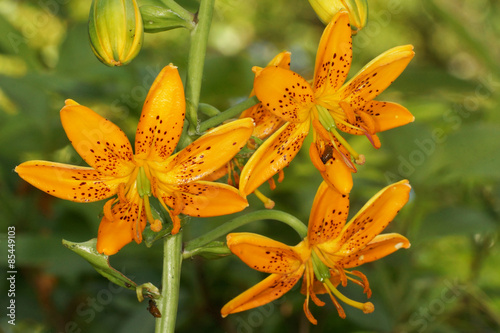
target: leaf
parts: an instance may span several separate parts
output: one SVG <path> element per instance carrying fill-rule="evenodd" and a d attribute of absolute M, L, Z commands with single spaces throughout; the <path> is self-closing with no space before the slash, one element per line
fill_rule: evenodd
<path fill-rule="evenodd" d="M 191 258 L 198 255 L 206 259 L 219 259 L 226 256 L 231 255 L 231 252 L 225 243 L 221 241 L 215 241 L 203 246 L 190 251 L 184 251 L 183 257 L 187 258 Z"/>
<path fill-rule="evenodd" d="M 79 255 L 89 262 L 94 267 L 97 272 L 112 282 L 124 288 L 132 290 L 136 290 L 137 284 L 118 271 L 111 267 L 109 261 L 109 256 L 97 252 L 96 247 L 97 239 L 95 238 L 85 242 L 79 243 L 71 242 L 63 239 L 62 244 Z"/>
<path fill-rule="evenodd" d="M 140 6 L 140 10 L 143 21 L 144 27 L 144 31 L 147 33 L 155 33 L 174 29 L 178 28 L 182 28 L 193 29 L 193 23 L 185 20 L 179 15 L 172 10 L 167 8 L 157 6 L 149 5 Z"/>

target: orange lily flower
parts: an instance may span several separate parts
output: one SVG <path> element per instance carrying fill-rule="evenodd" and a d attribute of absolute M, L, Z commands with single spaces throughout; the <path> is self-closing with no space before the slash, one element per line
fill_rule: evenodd
<path fill-rule="evenodd" d="M 78 153 L 91 167 L 82 167 L 44 161 L 29 161 L 17 166 L 15 170 L 22 178 L 38 188 L 56 197 L 77 202 L 90 202 L 102 200 L 118 194 L 104 205 L 104 214 L 98 231 L 97 250 L 107 255 L 114 254 L 134 239 L 139 244 L 142 240 L 142 234 L 148 220 L 153 231 L 161 231 L 161 222 L 153 216 L 149 202 L 150 195 L 156 197 L 168 212 L 173 222 L 172 234 L 178 233 L 180 226 L 179 214 L 202 217 L 223 215 L 240 211 L 249 205 L 232 186 L 200 180 L 229 161 L 246 143 L 255 127 L 251 119 L 242 119 L 213 129 L 176 154 L 172 155 L 182 132 L 185 113 L 185 100 L 183 86 L 176 67 L 170 64 L 164 68 L 154 82 L 147 96 L 136 132 L 134 156 L 130 142 L 122 130 L 90 109 L 69 99 L 60 112 L 62 124 L 69 139 Z"/>
<path fill-rule="evenodd" d="M 266 138 L 272 134 L 286 122 L 280 117 L 275 115 L 269 111 L 259 103 L 249 108 L 242 112 L 239 118 L 252 118 L 255 123 L 255 127 L 252 136 L 262 140 Z M 229 163 L 204 179 L 207 180 L 216 180 L 228 174 L 228 184 L 239 187 L 239 172 L 241 169 L 243 164 L 240 158 L 234 157 Z M 275 66 L 286 69 L 290 69 L 290 57 L 291 53 L 287 51 L 283 51 L 277 55 L 268 63 L 266 67 Z M 274 206 L 274 202 L 259 192 L 256 192 L 258 196 L 266 205 L 266 207 L 272 208 Z M 249 148 L 253 150 L 255 149 L 255 145 L 251 140 L 248 144 Z M 249 96 L 250 97 L 256 96 L 253 88 L 252 90 Z M 260 67 L 253 67 L 254 73 L 262 68 Z"/>
<path fill-rule="evenodd" d="M 301 292 L 306 295 L 303 310 L 312 324 L 318 323 L 309 310 L 309 297 L 319 306 L 325 305 L 316 295 L 328 293 L 342 318 L 345 318 L 345 313 L 337 298 L 349 305 L 368 313 L 375 309 L 371 302 L 362 303 L 351 300 L 342 294 L 337 288 L 340 283 L 344 288 L 349 281 L 361 286 L 368 297 L 372 296 L 368 280 L 362 272 L 348 269 L 382 258 L 401 248 L 410 248 L 410 243 L 404 236 L 394 233 L 380 234 L 392 220 L 409 199 L 410 186 L 407 179 L 384 188 L 368 201 L 364 207 L 346 224 L 349 207 L 349 197 L 323 182 L 319 188 L 314 200 L 308 227 L 308 233 L 305 239 L 297 245 L 292 247 L 260 235 L 248 233 L 236 233 L 227 235 L 227 244 L 231 251 L 252 268 L 270 274 L 267 278 L 238 296 L 225 305 L 221 311 L 222 316 L 254 308 L 268 303 L 280 297 L 287 292 L 303 277 Z"/>
<path fill-rule="evenodd" d="M 262 103 L 258 103 L 252 107 L 242 112 L 239 119 L 249 117 L 255 120 L 255 128 L 252 136 L 262 139 L 266 138 L 273 133 L 286 122 L 279 116 L 275 115 L 263 107 Z M 266 67 L 277 67 L 289 70 L 290 67 L 291 53 L 287 51 L 284 51 L 275 56 L 267 65 Z M 256 73 L 263 69 L 262 68 L 255 66 L 252 70 Z M 249 96 L 250 97 L 255 96 L 255 91 L 253 88 Z"/>
<path fill-rule="evenodd" d="M 257 71 L 254 84 L 255 93 L 264 106 L 275 115 L 280 117 L 287 122 L 270 137 L 252 156 L 241 173 L 240 190 L 243 196 L 251 193 L 264 182 L 289 164 L 298 152 L 312 125 L 314 132 L 313 142 L 310 149 L 311 160 L 326 182 L 344 194 L 349 193 L 352 187 L 352 172 L 357 172 L 352 159 L 358 164 L 364 164 L 364 156 L 357 153 L 338 132 L 339 130 L 356 135 L 366 135 L 376 148 L 381 147 L 376 133 L 407 124 L 415 119 L 413 115 L 405 108 L 399 104 L 372 100 L 381 93 L 400 75 L 414 55 L 412 45 L 399 46 L 385 52 L 373 60 L 363 68 L 351 79 L 344 84 L 352 61 L 352 39 L 348 13 L 342 10 L 332 20 L 325 29 L 320 41 L 316 58 L 314 78 L 312 86 L 302 77 L 293 71 L 277 67 L 268 67 Z"/>

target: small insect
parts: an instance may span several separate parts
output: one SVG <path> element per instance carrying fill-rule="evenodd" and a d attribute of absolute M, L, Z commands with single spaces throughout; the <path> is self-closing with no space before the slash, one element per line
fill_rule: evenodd
<path fill-rule="evenodd" d="M 326 145 L 325 150 L 324 149 L 322 156 L 321 154 L 321 159 L 324 165 L 325 164 L 326 164 L 329 159 L 333 157 L 333 149 L 330 145 Z"/>
<path fill-rule="evenodd" d="M 153 316 L 153 317 L 157 318 L 161 318 L 161 314 L 158 308 L 157 307 L 156 303 L 154 300 L 150 299 L 149 302 L 148 310 Z"/>

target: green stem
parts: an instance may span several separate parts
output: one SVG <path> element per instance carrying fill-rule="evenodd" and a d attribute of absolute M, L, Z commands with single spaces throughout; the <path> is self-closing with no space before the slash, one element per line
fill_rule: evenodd
<path fill-rule="evenodd" d="M 242 102 L 232 107 L 205 121 L 201 123 L 198 129 L 199 133 L 202 133 L 208 129 L 216 126 L 220 124 L 224 121 L 228 119 L 232 118 L 238 115 L 245 110 L 259 103 L 259 101 L 255 95 Z"/>
<path fill-rule="evenodd" d="M 177 313 L 179 294 L 180 281 L 182 258 L 182 230 L 175 235 L 165 237 L 164 242 L 163 267 L 162 282 L 162 289 L 161 296 L 157 301 L 158 308 L 161 314 L 160 318 L 156 319 L 155 333 L 169 333 L 175 331 L 175 326 Z"/>
<path fill-rule="evenodd" d="M 207 244 L 216 239 L 223 236 L 237 228 L 251 222 L 259 220 L 276 220 L 284 223 L 290 226 L 298 233 L 301 238 L 305 238 L 307 234 L 307 227 L 298 219 L 292 215 L 281 211 L 273 210 L 261 210 L 259 211 L 252 212 L 242 216 L 237 217 L 231 220 L 203 235 L 189 242 L 185 247 L 185 252 L 190 252 L 197 248 Z"/>
<path fill-rule="evenodd" d="M 173 0 L 162 0 L 162 1 L 165 5 L 167 7 L 177 14 L 178 15 L 183 19 L 188 22 L 192 22 L 193 20 L 193 14 L 180 5 L 178 4 Z"/>
<path fill-rule="evenodd" d="M 187 74 L 186 87 L 185 91 L 186 95 L 186 117 L 189 122 L 189 127 L 188 134 L 192 135 L 197 133 L 198 119 L 198 107 L 200 95 L 202 78 L 208 38 L 213 13 L 213 9 L 215 0 L 201 0 L 198 16 L 198 22 L 196 27 L 192 30 L 191 37 L 191 43 L 189 53 Z"/>

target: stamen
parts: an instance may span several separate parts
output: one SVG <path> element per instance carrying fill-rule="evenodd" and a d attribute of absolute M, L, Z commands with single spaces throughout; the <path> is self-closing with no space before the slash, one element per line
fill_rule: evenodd
<path fill-rule="evenodd" d="M 331 300 L 332 300 L 332 302 L 336 308 L 340 317 L 343 319 L 347 318 L 344 310 L 340 304 L 332 294 L 328 287 L 327 289 L 327 287 L 325 283 L 324 286 L 326 290 L 327 290 Z"/>
<path fill-rule="evenodd" d="M 370 302 L 362 303 L 354 301 L 348 298 L 337 290 L 329 280 L 325 280 L 325 286 L 328 286 L 327 290 L 329 290 L 338 298 L 344 303 L 361 310 L 365 313 L 370 313 L 374 311 L 374 307 L 372 303 Z"/>
<path fill-rule="evenodd" d="M 105 217 L 108 221 L 113 222 L 114 220 L 114 216 L 112 211 L 112 207 L 113 203 L 117 200 L 114 198 L 109 200 L 104 204 L 103 211 Z"/>
<path fill-rule="evenodd" d="M 122 183 L 121 182 L 118 186 L 117 193 L 119 201 L 124 203 L 128 201 L 126 198 L 126 194 L 125 189 L 126 189 L 126 185 Z"/>
<path fill-rule="evenodd" d="M 369 286 L 369 282 L 367 278 L 362 272 L 358 271 L 351 271 L 353 272 L 345 271 L 348 273 L 354 275 L 358 277 L 362 280 L 361 285 L 364 289 L 363 292 L 366 293 L 368 298 L 370 298 L 372 294 L 371 290 Z M 359 282 L 359 281 L 352 279 L 348 277 L 350 280 L 354 282 L 355 281 Z"/>
<path fill-rule="evenodd" d="M 371 134 L 375 134 L 376 130 L 376 126 L 375 122 L 371 116 L 364 112 L 360 111 L 359 113 L 358 111 L 358 116 L 359 116 L 366 127 L 366 131 Z"/>
<path fill-rule="evenodd" d="M 151 229 L 152 231 L 157 232 L 161 230 L 162 228 L 162 224 L 160 220 L 154 218 L 151 209 L 149 200 L 149 196 L 144 196 L 143 201 L 144 199 L 144 204 L 146 217 L 148 222 L 150 223 Z"/>
<path fill-rule="evenodd" d="M 348 103 L 344 101 L 340 101 L 339 104 L 339 105 L 344 112 L 344 113 L 347 118 L 348 122 L 352 124 L 355 123 L 356 119 L 356 116 L 353 109 L 352 108 Z"/>
<path fill-rule="evenodd" d="M 138 245 L 139 244 L 142 242 L 142 235 L 140 229 L 140 224 L 142 217 L 142 207 L 143 205 L 142 200 L 140 200 L 139 205 L 139 210 L 136 221 L 135 222 L 135 228 L 134 239 Z"/>
<path fill-rule="evenodd" d="M 150 229 L 154 232 L 158 232 L 162 230 L 162 224 L 160 220 L 157 219 L 153 221 L 153 223 L 150 222 Z"/>
<path fill-rule="evenodd" d="M 278 182 L 281 183 L 284 179 L 285 175 L 283 170 L 281 170 L 283 169 L 279 170 L 278 175 Z"/>
<path fill-rule="evenodd" d="M 306 281 L 306 298 L 303 305 L 303 309 L 305 314 L 307 318 L 312 324 L 317 325 L 317 321 L 314 317 L 310 311 L 308 306 L 309 304 L 309 298 L 313 293 L 314 295 L 313 285 L 314 277 L 312 268 L 312 264 L 309 260 L 306 264 L 307 265 L 305 271 L 304 278 Z M 313 297 L 313 302 L 315 302 L 316 304 L 317 297 Z"/>
<path fill-rule="evenodd" d="M 270 209 L 274 208 L 275 204 L 276 203 L 272 200 L 268 198 L 258 190 L 254 190 L 255 195 L 264 203 L 265 208 Z"/>
<path fill-rule="evenodd" d="M 305 314 L 307 318 L 313 325 L 317 325 L 317 321 L 314 317 L 310 311 L 308 307 L 309 299 L 309 293 L 306 297 L 306 300 L 304 301 L 303 308 Z"/>
<path fill-rule="evenodd" d="M 177 216 L 178 215 L 180 214 L 184 206 L 184 201 L 183 203 L 182 196 L 177 192 L 179 191 L 174 191 L 173 194 L 175 200 L 174 201 L 174 206 L 173 215 Z"/>
<path fill-rule="evenodd" d="M 269 185 L 271 190 L 273 190 L 277 187 L 276 186 L 275 182 L 273 178 L 270 178 L 268 181 Z"/>
<path fill-rule="evenodd" d="M 158 199 L 163 207 L 168 213 L 172 221 L 173 225 L 172 229 L 171 234 L 174 235 L 178 233 L 180 229 L 180 220 L 177 215 L 174 215 L 171 211 L 171 209 L 167 206 L 162 197 L 159 197 Z"/>

